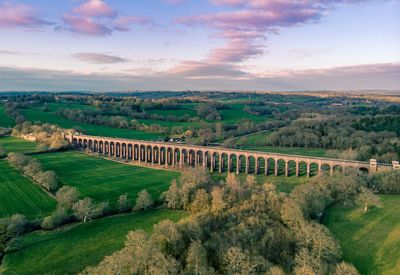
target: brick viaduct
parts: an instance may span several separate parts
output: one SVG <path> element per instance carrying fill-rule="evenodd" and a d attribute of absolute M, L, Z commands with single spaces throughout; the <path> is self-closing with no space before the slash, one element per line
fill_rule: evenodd
<path fill-rule="evenodd" d="M 332 174 L 335 171 L 339 170 L 343 172 L 350 168 L 356 168 L 371 173 L 382 170 L 399 169 L 399 161 L 394 161 L 392 165 L 384 164 L 379 164 L 373 159 L 368 162 L 345 160 L 336 159 L 272 153 L 255 151 L 230 149 L 218 147 L 198 146 L 165 142 L 159 142 L 135 140 L 105 137 L 82 135 L 68 135 L 66 137 L 73 146 L 120 160 L 136 162 L 163 166 L 167 168 L 181 168 L 185 166 L 200 166 L 209 168 L 211 172 L 217 171 L 221 173 L 225 171 L 240 173 L 244 172 L 258 174 L 263 173 L 267 175 L 271 174 L 288 176 L 293 174 L 299 177 L 302 171 L 308 178 L 312 173 L 317 173 L 320 171 L 326 171 Z"/>

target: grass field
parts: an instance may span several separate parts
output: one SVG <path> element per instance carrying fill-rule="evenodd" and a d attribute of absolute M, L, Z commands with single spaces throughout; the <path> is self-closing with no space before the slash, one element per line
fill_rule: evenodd
<path fill-rule="evenodd" d="M 41 150 L 37 143 L 9 136 L 10 137 L 0 137 L 0 144 L 7 152 L 24 153 L 30 153 L 37 152 Z"/>
<path fill-rule="evenodd" d="M 14 120 L 7 116 L 4 112 L 5 111 L 4 106 L 0 105 L 0 127 L 4 127 L 9 128 L 14 126 L 15 124 Z"/>
<path fill-rule="evenodd" d="M 251 120 L 256 123 L 258 122 L 262 122 L 268 120 L 267 116 L 261 117 L 263 116 L 256 116 L 243 111 L 243 109 L 245 105 L 236 103 L 232 103 L 234 104 L 229 104 L 230 108 L 231 109 L 221 110 L 222 120 L 221 122 L 228 124 L 232 124 L 237 123 L 239 120 L 243 119 L 247 119 Z"/>
<path fill-rule="evenodd" d="M 60 178 L 61 182 L 68 185 L 77 187 L 82 196 L 87 196 L 99 201 L 108 201 L 112 203 L 116 201 L 121 194 L 128 193 L 131 200 L 136 197 L 137 193 L 144 189 L 151 193 L 154 199 L 158 198 L 161 193 L 168 189 L 171 180 L 180 176 L 177 172 L 158 170 L 140 167 L 121 164 L 95 157 L 89 156 L 76 152 L 59 152 L 57 153 L 51 153 L 35 155 L 41 162 L 44 168 L 48 170 L 54 170 Z"/>
<path fill-rule="evenodd" d="M 399 212 L 400 200 L 400 196 L 390 195 L 380 196 L 383 203 L 383 208 L 372 208 L 365 214 L 362 209 L 351 209 L 336 207 L 329 210 L 324 220 L 325 223 L 339 240 L 343 250 L 344 260 L 353 263 L 362 274 L 369 274 L 373 275 L 382 274 L 399 274 L 400 268 L 400 217 Z"/>
<path fill-rule="evenodd" d="M 28 120 L 35 121 L 39 121 L 59 125 L 60 127 L 69 129 L 70 128 L 79 127 L 86 133 L 90 135 L 126 138 L 130 139 L 149 140 L 154 140 L 159 139 L 163 135 L 158 134 L 125 129 L 116 128 L 98 125 L 89 124 L 77 122 L 62 118 L 55 113 L 51 112 L 44 112 L 37 108 L 24 110 L 24 114 Z"/>
<path fill-rule="evenodd" d="M 6 160 L 0 160 L 0 218 L 19 213 L 31 218 L 43 216 L 53 211 L 56 206 L 56 201 L 50 197 L 36 185 L 26 178 L 22 176 L 19 172 L 9 165 Z"/>
<path fill-rule="evenodd" d="M 4 259 L 4 274 L 76 274 L 82 271 L 86 267 L 98 264 L 102 258 L 113 253 L 122 247 L 127 233 L 133 230 L 142 229 L 148 232 L 152 230 L 153 225 L 164 219 L 169 219 L 175 221 L 180 220 L 186 212 L 166 210 L 150 210 L 129 214 L 109 217 L 96 220 L 83 224 L 79 224 L 59 230 L 51 232 L 37 232 L 25 235 L 21 237 L 21 249 L 7 254 Z"/>

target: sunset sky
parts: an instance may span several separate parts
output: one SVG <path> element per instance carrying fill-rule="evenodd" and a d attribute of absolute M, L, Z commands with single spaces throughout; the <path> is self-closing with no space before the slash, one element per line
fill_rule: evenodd
<path fill-rule="evenodd" d="M 184 90 L 189 89 L 212 90 L 270 90 L 279 91 L 296 90 L 391 89 L 400 90 L 400 1 L 390 0 L 301 0 L 295 1 L 279 0 L 87 0 L 0 0 L 0 90 L 43 90 L 66 91 L 70 90 L 101 91 L 162 90 Z"/>

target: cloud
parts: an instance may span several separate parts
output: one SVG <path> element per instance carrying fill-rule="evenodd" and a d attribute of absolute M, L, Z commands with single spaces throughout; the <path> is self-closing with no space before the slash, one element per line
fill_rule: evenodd
<path fill-rule="evenodd" d="M 90 17 L 114 17 L 118 14 L 113 10 L 113 8 L 103 1 L 101 0 L 87 0 L 89 1 L 85 2 L 73 10 L 74 12 L 83 16 Z"/>
<path fill-rule="evenodd" d="M 203 14 L 178 18 L 176 22 L 190 27 L 194 27 L 198 26 L 212 29 L 217 31 L 212 37 L 225 41 L 225 45 L 218 48 L 212 49 L 209 53 L 201 62 L 210 64 L 210 66 L 214 66 L 218 63 L 227 66 L 233 63 L 239 63 L 251 58 L 259 56 L 264 53 L 265 41 L 269 34 L 276 33 L 282 28 L 300 26 L 304 24 L 317 23 L 326 12 L 339 4 L 361 2 L 358 0 L 303 0 L 299 1 L 285 0 L 210 0 L 211 4 L 229 7 L 229 11 Z M 187 63 L 181 65 L 187 68 Z M 194 70 L 198 69 L 193 65 Z"/>
<path fill-rule="evenodd" d="M 32 7 L 27 5 L 17 4 L 13 4 L 10 2 L 4 2 L 0 4 L 0 28 L 11 28 L 15 27 L 28 28 L 35 28 L 53 24 L 49 22 L 38 17 L 36 10 Z"/>
<path fill-rule="evenodd" d="M 2 91 L 19 90 L 34 90 L 57 91 L 77 90 L 98 91 L 132 91 L 137 89 L 142 90 L 229 90 L 291 91 L 308 90 L 384 90 L 396 90 L 400 95 L 400 63 L 384 63 L 380 64 L 368 64 L 352 66 L 306 70 L 267 72 L 260 75 L 242 75 L 239 70 L 237 77 L 205 77 L 193 77 L 189 71 L 178 71 L 166 73 L 159 73 L 140 75 L 134 75 L 125 73 L 111 74 L 101 73 L 82 74 L 70 71 L 41 70 L 37 69 L 0 67 L 0 82 Z M 203 70 L 201 62 L 196 68 Z M 224 68 L 216 69 L 220 75 Z"/>
<path fill-rule="evenodd" d="M 113 30 L 104 24 L 101 23 L 96 21 L 91 18 L 85 17 L 81 17 L 68 14 L 63 15 L 63 20 L 66 26 L 57 29 L 59 29 L 69 30 L 69 31 L 82 34 L 96 36 L 100 36 L 109 35 L 111 34 Z"/>
<path fill-rule="evenodd" d="M 95 53 L 78 53 L 73 55 L 73 57 L 78 59 L 81 61 L 94 64 L 107 64 L 122 63 L 129 62 L 129 60 L 127 59 L 112 55 L 103 54 Z"/>
<path fill-rule="evenodd" d="M 88 0 L 83 3 L 68 13 L 64 14 L 63 19 L 64 24 L 57 27 L 56 30 L 66 30 L 75 33 L 94 36 L 105 36 L 110 35 L 115 31 L 129 31 L 133 25 L 142 25 L 151 26 L 155 25 L 152 19 L 147 17 L 128 15 L 121 15 L 104 1 L 100 0 Z"/>

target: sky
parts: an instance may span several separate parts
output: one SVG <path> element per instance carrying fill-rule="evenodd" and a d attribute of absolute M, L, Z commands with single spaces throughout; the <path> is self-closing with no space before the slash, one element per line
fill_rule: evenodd
<path fill-rule="evenodd" d="M 20 90 L 67 91 L 123 91 L 146 90 L 241 90 L 282 91 L 317 90 L 400 90 L 400 0 L 151 0 L 0 0 L 0 91 Z"/>

